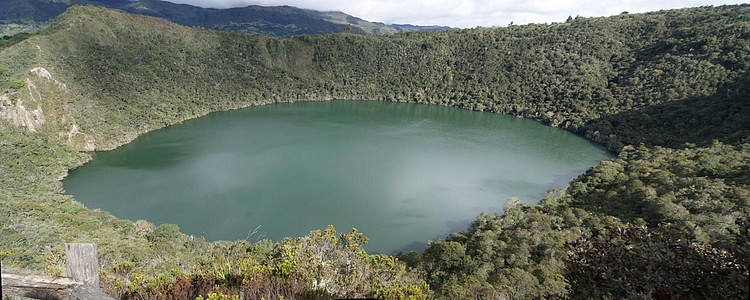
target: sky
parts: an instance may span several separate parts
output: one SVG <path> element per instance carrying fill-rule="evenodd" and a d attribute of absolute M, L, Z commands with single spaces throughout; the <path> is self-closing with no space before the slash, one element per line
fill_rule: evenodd
<path fill-rule="evenodd" d="M 530 1 L 524 0 L 165 0 L 176 3 L 184 3 L 204 7 L 220 8 L 239 7 L 250 5 L 274 6 L 285 5 L 323 11 L 340 11 L 370 21 L 391 24 L 439 25 L 462 28 L 506 26 L 510 23 L 517 24 L 564 22 L 568 16 L 594 17 L 615 15 L 623 12 L 636 13 L 668 9 L 711 5 L 738 4 L 749 1 L 715 0 L 547 0 Z"/>

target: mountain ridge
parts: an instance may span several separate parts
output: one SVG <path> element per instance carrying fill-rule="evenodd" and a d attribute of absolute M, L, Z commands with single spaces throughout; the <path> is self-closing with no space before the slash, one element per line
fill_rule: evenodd
<path fill-rule="evenodd" d="M 141 14 L 163 18 L 182 25 L 195 26 L 218 30 L 261 34 L 275 36 L 288 36 L 302 34 L 320 34 L 345 32 L 361 34 L 387 34 L 423 30 L 444 30 L 450 27 L 438 26 L 420 26 L 396 24 L 391 25 L 371 22 L 339 12 L 323 12 L 286 6 L 269 7 L 253 5 L 223 9 L 204 8 L 187 4 L 178 4 L 160 0 L 140 0 L 136 1 L 116 0 L 6 0 L 5 8 L 0 14 L 0 36 L 39 30 L 45 26 L 56 16 L 72 5 L 96 5 L 131 13 Z"/>

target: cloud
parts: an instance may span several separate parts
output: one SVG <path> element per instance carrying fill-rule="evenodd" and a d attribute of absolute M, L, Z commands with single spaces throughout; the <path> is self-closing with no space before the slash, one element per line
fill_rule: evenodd
<path fill-rule="evenodd" d="M 744 1 L 727 0 L 723 1 L 711 0 L 597 0 L 543 0 L 533 1 L 511 0 L 333 0 L 168 0 L 177 3 L 185 3 L 205 7 L 223 8 L 253 5 L 273 6 L 284 5 L 324 11 L 340 11 L 370 21 L 389 23 L 406 23 L 418 25 L 444 25 L 463 28 L 501 26 L 507 26 L 511 21 L 516 24 L 563 22 L 569 16 L 579 16 L 590 17 L 616 15 L 624 11 L 636 13 L 666 9 L 703 6 L 708 5 L 739 4 Z"/>

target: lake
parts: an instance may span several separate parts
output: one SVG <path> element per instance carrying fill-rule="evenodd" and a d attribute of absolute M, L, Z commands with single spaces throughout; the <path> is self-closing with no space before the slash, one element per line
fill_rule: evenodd
<path fill-rule="evenodd" d="M 113 151 L 95 152 L 91 162 L 72 171 L 63 183 L 66 192 L 90 208 L 99 208 L 123 219 L 144 219 L 156 224 L 172 223 L 178 225 L 182 232 L 209 240 L 270 239 L 277 241 L 286 236 L 298 237 L 331 224 L 340 232 L 349 232 L 354 226 L 370 239 L 365 248 L 370 253 L 389 253 L 423 248 L 428 240 L 443 238 L 451 232 L 463 231 L 481 211 L 502 213 L 504 204 L 509 197 L 517 197 L 524 203 L 537 203 L 549 188 L 562 187 L 589 168 L 610 157 L 607 151 L 572 133 L 514 117 L 438 106 L 368 101 L 330 101 L 274 104 L 212 114 L 149 133 Z"/>

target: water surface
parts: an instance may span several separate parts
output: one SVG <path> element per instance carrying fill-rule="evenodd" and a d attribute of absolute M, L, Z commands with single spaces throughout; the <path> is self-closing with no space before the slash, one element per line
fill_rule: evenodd
<path fill-rule="evenodd" d="M 99 208 L 127 220 L 145 219 L 156 224 L 177 223 L 183 232 L 211 240 L 225 240 L 270 238 L 277 241 L 286 236 L 296 237 L 331 224 L 341 233 L 355 227 L 369 237 L 368 252 L 388 253 L 422 247 L 429 240 L 440 238 L 451 232 L 464 230 L 477 214 L 484 211 L 501 213 L 506 199 L 515 196 L 525 203 L 536 203 L 548 188 L 561 186 L 608 156 L 606 151 L 571 133 L 514 117 L 426 105 L 378 102 L 333 101 L 277 104 L 212 114 L 147 134 L 116 150 L 95 153 L 93 161 L 71 172 L 64 182 L 65 191 L 90 208 Z"/>

